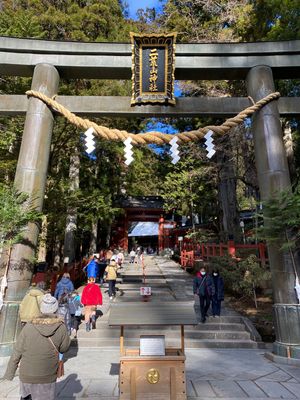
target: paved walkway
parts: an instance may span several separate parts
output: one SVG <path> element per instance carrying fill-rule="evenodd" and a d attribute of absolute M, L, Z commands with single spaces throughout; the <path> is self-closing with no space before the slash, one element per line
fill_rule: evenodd
<path fill-rule="evenodd" d="M 252 400 L 267 399 L 300 399 L 300 368 L 275 364 L 265 359 L 262 352 L 258 350 L 232 350 L 210 349 L 191 349 L 186 351 L 187 360 L 186 365 L 188 400 L 223 399 L 237 400 L 247 398 Z M 68 353 L 68 359 L 65 363 L 65 378 L 57 383 L 57 399 L 89 399 L 118 400 L 118 388 L 119 354 L 117 349 L 85 349 L 73 349 Z M 19 399 L 18 388 L 18 377 L 11 382 L 4 382 L 0 384 L 0 399 Z"/>
<path fill-rule="evenodd" d="M 263 355 L 264 350 L 210 349 L 186 349 L 186 365 L 188 400 L 222 399 L 227 400 L 250 399 L 255 400 L 266 399 L 300 399 L 300 368 L 276 364 L 267 360 Z M 105 348 L 87 348 L 72 348 L 68 353 L 65 365 L 65 377 L 57 383 L 57 399 L 91 399 L 118 400 L 119 351 L 117 347 Z M 183 301 L 192 302 L 191 283 L 191 278 L 179 269 L 177 279 L 168 278 L 168 286 L 162 285 L 160 294 L 155 301 L 171 301 Z M 0 382 L 0 399 L 19 399 L 18 388 L 18 376 L 11 382 Z M 159 276 L 160 265 L 164 264 L 164 274 L 168 268 L 173 269 L 172 276 L 174 276 L 174 265 L 159 258 L 149 262 L 148 272 L 151 271 L 159 286 L 166 277 Z M 117 301 L 137 300 L 138 295 L 134 289 L 133 280 L 127 279 L 121 286 L 126 292 Z M 0 375 L 2 376 L 7 362 L 6 358 L 0 358 Z M 127 274 L 134 276 L 133 266 L 129 266 Z M 108 310 L 109 304 L 106 299 L 105 309 Z"/>

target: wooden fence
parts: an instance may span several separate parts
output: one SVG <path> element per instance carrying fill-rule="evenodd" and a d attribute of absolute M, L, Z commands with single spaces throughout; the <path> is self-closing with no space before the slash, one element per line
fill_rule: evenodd
<path fill-rule="evenodd" d="M 186 242 L 182 244 L 181 257 L 181 266 L 184 268 L 190 268 L 194 267 L 195 261 L 198 260 L 209 260 L 210 257 L 217 257 L 230 256 L 237 259 L 245 258 L 240 253 L 245 252 L 249 252 L 249 254 L 255 254 L 263 266 L 268 260 L 266 245 L 264 243 L 252 244 L 237 244 L 233 241 L 229 241 L 226 243 L 200 243 L 202 244 L 196 243 Z"/>

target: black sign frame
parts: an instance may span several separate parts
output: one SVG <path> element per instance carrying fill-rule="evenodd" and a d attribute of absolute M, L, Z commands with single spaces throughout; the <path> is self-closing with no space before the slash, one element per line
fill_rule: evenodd
<path fill-rule="evenodd" d="M 175 105 L 174 88 L 175 76 L 174 78 L 175 68 L 175 45 L 177 33 L 163 34 L 140 34 L 131 32 L 132 54 L 132 95 L 131 104 L 135 105 L 148 103 L 153 104 L 159 103 Z"/>

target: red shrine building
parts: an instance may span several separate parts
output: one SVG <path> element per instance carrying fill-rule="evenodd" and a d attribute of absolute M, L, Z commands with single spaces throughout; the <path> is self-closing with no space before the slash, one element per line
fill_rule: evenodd
<path fill-rule="evenodd" d="M 172 229 L 176 227 L 176 222 L 172 220 L 168 214 L 164 211 L 163 206 L 164 202 L 161 196 L 139 196 L 135 197 L 129 196 L 119 200 L 118 206 L 124 210 L 124 213 L 118 218 L 113 227 L 112 232 L 112 241 L 111 246 L 121 248 L 127 251 L 140 246 L 152 253 L 160 252 L 167 248 L 173 248 L 177 239 L 172 234 Z"/>

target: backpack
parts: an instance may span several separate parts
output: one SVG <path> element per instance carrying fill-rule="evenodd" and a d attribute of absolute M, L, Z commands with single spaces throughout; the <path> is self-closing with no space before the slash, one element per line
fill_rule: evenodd
<path fill-rule="evenodd" d="M 58 299 L 59 303 L 63 303 L 67 301 L 68 296 L 71 292 L 70 288 L 66 285 L 62 285 L 62 286 L 59 291 L 58 295 Z"/>

